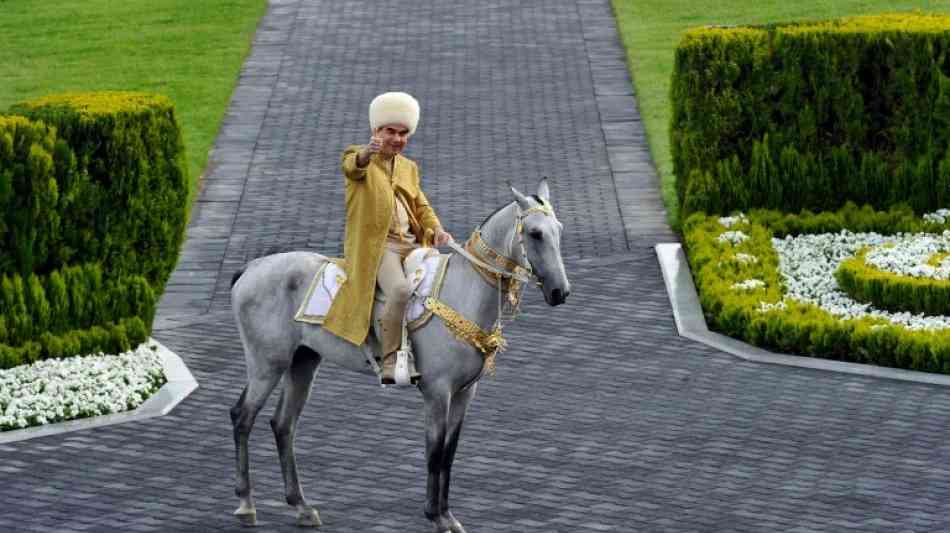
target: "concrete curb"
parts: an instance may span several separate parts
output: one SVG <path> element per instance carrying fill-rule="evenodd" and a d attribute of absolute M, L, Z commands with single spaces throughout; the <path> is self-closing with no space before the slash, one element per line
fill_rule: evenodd
<path fill-rule="evenodd" d="M 136 409 L 120 413 L 73 420 L 15 430 L 0 432 L 0 444 L 117 424 L 143 420 L 167 414 L 191 393 L 198 388 L 198 384 L 181 358 L 153 338 L 149 338 L 148 342 L 158 346 L 158 352 L 163 356 L 163 368 L 168 382 Z"/>
<path fill-rule="evenodd" d="M 709 330 L 706 324 L 686 257 L 681 245 L 677 243 L 662 243 L 655 246 L 656 252 L 672 307 L 677 328 L 680 335 L 749 361 L 853 374 L 868 377 L 891 379 L 945 386 L 950 386 L 950 376 L 900 369 L 775 353 Z"/>

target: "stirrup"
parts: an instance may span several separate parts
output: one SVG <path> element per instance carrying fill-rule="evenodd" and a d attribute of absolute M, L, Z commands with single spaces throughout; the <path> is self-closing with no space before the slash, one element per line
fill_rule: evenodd
<path fill-rule="evenodd" d="M 395 384 L 399 386 L 415 385 L 418 382 L 419 376 L 415 369 L 414 360 L 414 355 L 411 351 L 399 349 L 396 353 L 396 358 L 394 374 Z"/>
<path fill-rule="evenodd" d="M 416 370 L 414 362 L 414 355 L 411 351 L 399 349 L 394 354 L 396 359 L 394 363 L 393 374 L 393 383 L 383 383 L 383 367 L 374 361 L 373 365 L 380 382 L 380 387 L 417 385 L 421 376 Z"/>
<path fill-rule="evenodd" d="M 394 386 L 402 386 L 417 385 L 422 375 L 417 370 L 415 364 L 414 355 L 412 349 L 412 344 L 408 336 L 408 329 L 407 316 L 404 312 L 401 328 L 401 344 L 399 349 L 395 352 L 396 358 L 394 372 Z M 382 374 L 381 369 L 377 369 L 377 374 L 380 379 L 380 385 L 385 388 L 392 385 L 382 383 Z"/>

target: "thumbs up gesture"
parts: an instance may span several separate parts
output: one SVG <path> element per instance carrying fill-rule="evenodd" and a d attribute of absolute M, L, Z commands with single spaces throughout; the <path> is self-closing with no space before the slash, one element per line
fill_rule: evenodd
<path fill-rule="evenodd" d="M 364 167 L 368 164 L 369 160 L 372 155 L 380 152 L 382 148 L 382 140 L 378 135 L 373 135 L 369 143 L 363 147 L 362 151 L 359 154 L 357 160 L 357 165 L 360 167 Z"/>

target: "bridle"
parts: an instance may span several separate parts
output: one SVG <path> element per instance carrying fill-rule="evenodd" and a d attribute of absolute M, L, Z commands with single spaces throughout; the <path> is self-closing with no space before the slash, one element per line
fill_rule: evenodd
<path fill-rule="evenodd" d="M 520 261 L 516 261 L 488 245 L 481 237 L 481 225 L 477 226 L 463 248 L 453 241 L 448 244 L 457 253 L 473 264 L 474 268 L 489 285 L 499 290 L 499 321 L 502 317 L 503 293 L 507 293 L 507 300 L 510 311 L 510 318 L 514 318 L 519 306 L 521 295 L 521 287 L 526 284 L 540 287 L 543 282 L 534 272 L 524 244 L 524 220 L 532 213 L 538 212 L 553 218 L 558 227 L 564 227 L 558 220 L 550 203 L 539 196 L 534 196 L 540 203 L 523 211 L 520 205 L 516 203 L 516 228 L 509 243 L 508 250 L 514 249 L 514 239 L 518 238 L 518 246 L 521 253 Z"/>
<path fill-rule="evenodd" d="M 477 226 L 463 248 L 453 241 L 447 245 L 476 266 L 476 270 L 494 287 L 498 285 L 500 280 L 506 278 L 525 284 L 532 284 L 540 287 L 542 282 L 535 273 L 527 254 L 524 242 L 524 219 L 532 213 L 539 212 L 554 219 L 557 224 L 562 227 L 556 216 L 550 203 L 539 196 L 540 204 L 521 211 L 520 205 L 516 204 L 517 213 L 516 218 L 516 230 L 512 235 L 512 242 L 516 236 L 522 259 L 525 264 L 510 258 L 488 245 L 481 237 L 481 225 Z M 508 248 L 513 249 L 513 241 Z M 488 259 L 482 259 L 486 255 Z"/>
<path fill-rule="evenodd" d="M 424 306 L 442 319 L 449 330 L 459 339 L 472 345 L 484 354 L 483 372 L 495 375 L 495 355 L 508 345 L 502 335 L 503 308 L 503 293 L 507 292 L 510 319 L 514 319 L 520 309 L 521 289 L 522 284 L 534 284 L 540 287 L 543 283 L 536 275 L 526 252 L 523 235 L 525 218 L 532 213 L 539 212 L 552 217 L 559 227 L 564 227 L 557 219 L 550 203 L 536 195 L 539 204 L 523 211 L 517 202 L 516 228 L 509 243 L 508 250 L 515 248 L 513 240 L 517 235 L 523 263 L 513 260 L 490 246 L 481 238 L 481 225 L 476 228 L 463 248 L 452 240 L 447 245 L 472 264 L 474 268 L 488 284 L 498 289 L 498 315 L 491 330 L 485 331 L 476 323 L 466 318 L 446 304 L 432 297 L 425 298 Z M 484 258 L 481 254 L 488 255 L 488 261 Z M 507 279 L 507 288 L 503 282 Z"/>

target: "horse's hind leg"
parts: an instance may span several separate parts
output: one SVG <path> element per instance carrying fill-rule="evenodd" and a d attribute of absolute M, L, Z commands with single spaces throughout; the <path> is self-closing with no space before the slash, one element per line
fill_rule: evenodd
<path fill-rule="evenodd" d="M 303 408 L 309 397 L 313 379 L 320 363 L 320 356 L 315 352 L 305 347 L 301 347 L 295 352 L 291 367 L 284 375 L 284 385 L 279 404 L 270 423 L 274 433 L 279 453 L 284 482 L 287 503 L 295 507 L 297 511 L 297 526 L 319 527 L 321 523 L 318 511 L 307 503 L 299 482 L 294 447 L 294 443 L 298 420 Z"/>
<path fill-rule="evenodd" d="M 256 525 L 256 511 L 251 493 L 248 444 L 250 433 L 257 415 L 284 372 L 280 369 L 270 369 L 259 376 L 249 377 L 248 383 L 237 402 L 230 412 L 236 449 L 236 494 L 240 500 L 240 506 L 234 513 L 244 525 Z"/>

